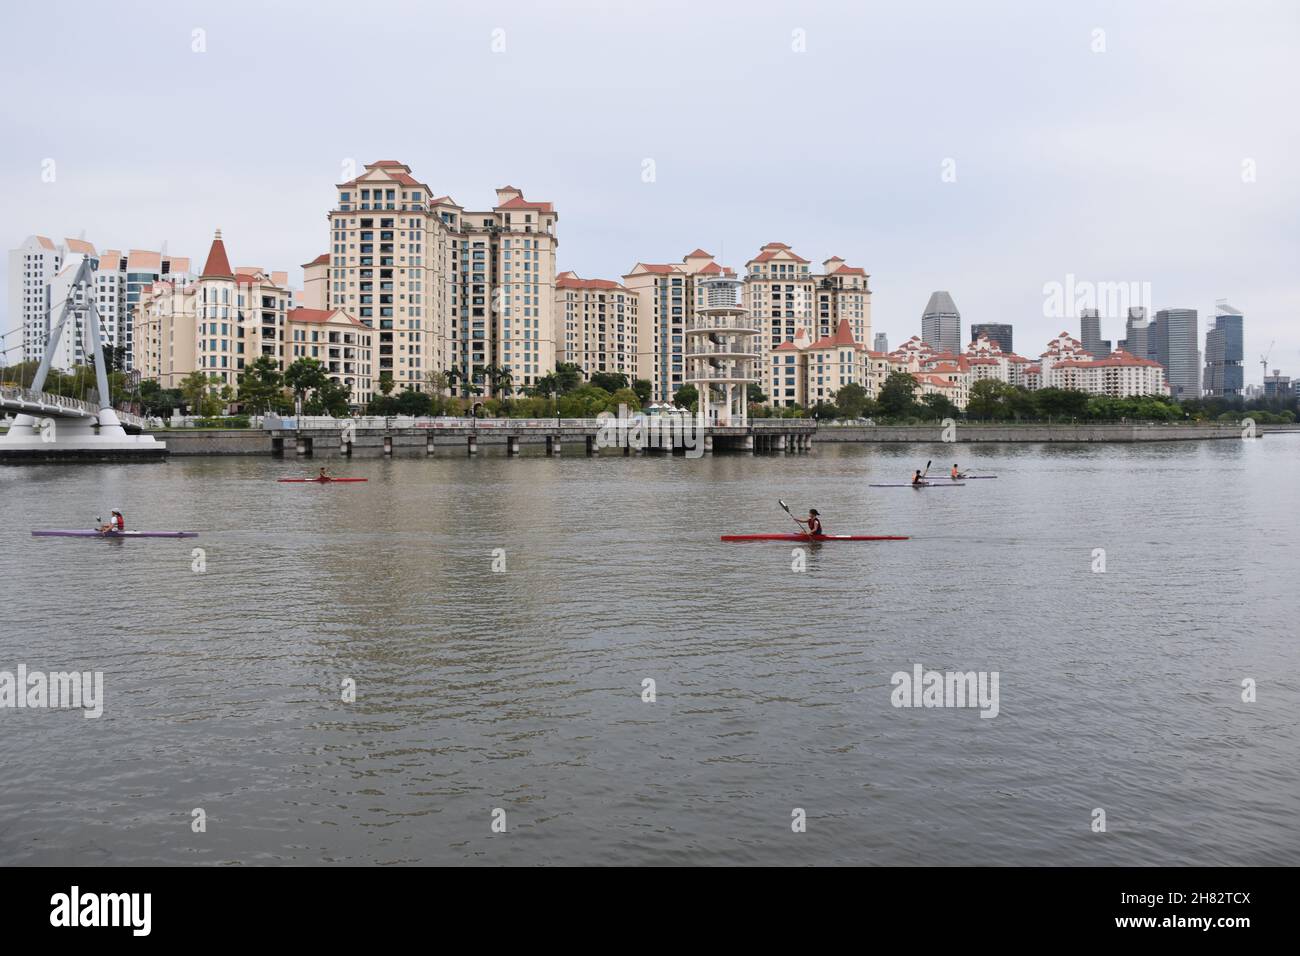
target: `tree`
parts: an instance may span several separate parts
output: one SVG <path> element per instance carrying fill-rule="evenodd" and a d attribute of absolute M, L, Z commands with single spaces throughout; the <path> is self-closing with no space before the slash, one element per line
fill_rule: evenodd
<path fill-rule="evenodd" d="M 698 390 L 694 385 L 687 384 L 680 387 L 673 396 L 673 404 L 680 408 L 691 409 L 697 404 L 699 399 Z"/>
<path fill-rule="evenodd" d="M 562 396 L 559 400 L 560 415 L 565 418 L 592 418 L 609 408 L 611 396 L 605 390 L 589 385 L 584 385 Z"/>
<path fill-rule="evenodd" d="M 625 387 L 613 391 L 606 409 L 613 413 L 618 413 L 620 405 L 625 406 L 629 414 L 639 412 L 643 406 L 636 392 L 629 388 Z"/>
<path fill-rule="evenodd" d="M 222 381 L 219 376 L 197 371 L 186 376 L 179 384 L 179 389 L 191 414 L 202 416 L 218 415 L 222 409 L 220 401 L 214 391 Z"/>
<path fill-rule="evenodd" d="M 901 371 L 893 371 L 888 376 L 882 386 L 877 400 L 882 412 L 886 415 L 897 417 L 912 413 L 915 405 L 914 395 L 919 385 L 912 374 Z"/>
<path fill-rule="evenodd" d="M 560 363 L 556 365 L 555 377 L 559 394 L 564 395 L 577 389 L 583 385 L 583 375 L 580 367 L 572 363 Z"/>
<path fill-rule="evenodd" d="M 395 383 L 391 371 L 381 371 L 379 375 L 379 383 L 378 385 L 380 393 L 384 396 L 389 396 L 395 387 Z"/>
<path fill-rule="evenodd" d="M 960 416 L 960 411 L 957 407 L 946 395 L 933 393 L 922 396 L 920 404 L 935 419 L 954 418 Z"/>
<path fill-rule="evenodd" d="M 833 396 L 836 405 L 845 418 L 859 418 L 863 417 L 868 404 L 871 400 L 865 388 L 858 383 L 849 383 L 842 387 Z"/>
<path fill-rule="evenodd" d="M 239 375 L 239 385 L 237 399 L 246 409 L 256 413 L 263 413 L 283 404 L 282 390 L 284 385 L 284 380 L 276 360 L 270 356 L 264 355 L 246 367 Z"/>
<path fill-rule="evenodd" d="M 628 379 L 626 374 L 610 372 L 595 372 L 590 377 L 589 384 L 613 393 L 628 387 Z"/>
<path fill-rule="evenodd" d="M 321 388 L 328 380 L 324 367 L 318 360 L 307 357 L 302 357 L 294 361 L 284 373 L 284 384 L 293 391 L 295 399 L 302 399 L 310 392 Z"/>
<path fill-rule="evenodd" d="M 414 416 L 427 416 L 432 414 L 433 408 L 433 400 L 431 396 L 408 388 L 399 394 L 395 401 L 395 414 Z"/>
<path fill-rule="evenodd" d="M 425 377 L 425 384 L 427 385 L 429 392 L 435 395 L 443 395 L 449 390 L 451 383 L 449 373 L 442 371 L 429 371 Z M 391 374 L 388 379 L 391 381 Z"/>
<path fill-rule="evenodd" d="M 754 405 L 760 405 L 764 404 L 768 401 L 768 397 L 757 383 L 749 382 L 746 389 L 747 395 L 747 403 Z"/>
<path fill-rule="evenodd" d="M 346 417 L 349 412 L 351 392 L 351 386 L 341 383 L 334 379 L 327 378 L 320 386 L 315 389 L 303 408 L 308 415 L 328 415 L 334 417 Z"/>
<path fill-rule="evenodd" d="M 1063 417 L 1076 418 L 1083 417 L 1087 412 L 1089 396 L 1083 391 L 1050 387 L 1037 390 L 1034 394 L 1034 403 L 1042 417 Z"/>

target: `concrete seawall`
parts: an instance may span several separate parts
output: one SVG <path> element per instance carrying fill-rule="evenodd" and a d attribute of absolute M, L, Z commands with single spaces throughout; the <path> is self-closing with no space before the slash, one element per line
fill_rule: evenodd
<path fill-rule="evenodd" d="M 1242 428 L 1234 423 L 1196 426 L 1145 424 L 1016 425 L 993 426 L 957 424 L 954 439 L 960 443 L 1121 443 L 1242 438 Z M 818 428 L 814 443 L 848 442 L 867 443 L 905 442 L 930 443 L 943 440 L 943 427 L 936 424 L 927 426 L 827 426 Z M 1259 426 L 1258 433 L 1267 433 L 1269 426 Z"/>
<path fill-rule="evenodd" d="M 1095 424 L 1076 425 L 979 426 L 957 424 L 955 438 L 958 443 L 1131 443 L 1135 442 L 1242 439 L 1242 427 L 1232 424 L 1197 426 Z M 155 431 L 155 436 L 166 443 L 171 456 L 231 455 L 273 455 L 274 448 L 271 434 L 263 430 L 218 429 Z M 933 443 L 943 440 L 942 428 L 938 425 L 925 426 L 822 426 L 816 431 L 813 443 Z M 390 434 L 394 454 L 425 454 L 428 430 L 395 429 Z M 382 436 L 360 436 L 353 453 L 365 458 L 384 455 Z M 433 436 L 439 453 L 464 454 L 465 438 L 446 434 Z M 319 435 L 314 444 L 314 455 L 340 456 L 339 439 L 333 435 Z M 479 444 L 484 447 L 505 446 L 507 437 L 486 431 L 479 433 Z M 1258 434 L 1300 432 L 1300 426 L 1260 426 Z M 581 448 L 581 435 L 564 433 L 566 451 L 573 453 Z M 518 441 L 524 445 L 544 444 L 545 435 L 522 435 Z M 285 458 L 297 457 L 294 447 L 286 441 Z"/>

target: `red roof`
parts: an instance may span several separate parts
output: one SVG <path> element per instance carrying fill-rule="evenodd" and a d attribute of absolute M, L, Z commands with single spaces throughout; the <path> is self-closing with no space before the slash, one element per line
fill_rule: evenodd
<path fill-rule="evenodd" d="M 600 279 L 582 279 L 573 272 L 567 271 L 557 275 L 555 283 L 556 288 L 561 289 L 619 290 L 626 291 L 625 287 L 615 281 Z"/>
<path fill-rule="evenodd" d="M 224 278 L 229 279 L 234 277 L 219 228 L 215 234 L 205 265 L 201 274 L 201 278 Z"/>
<path fill-rule="evenodd" d="M 825 348 L 854 347 L 859 345 L 854 339 L 847 320 L 841 319 L 836 328 L 834 335 L 821 338 L 810 347 L 814 349 Z"/>
<path fill-rule="evenodd" d="M 310 309 L 300 307 L 289 310 L 286 316 L 287 321 L 300 322 L 324 323 L 329 321 L 335 316 L 341 316 L 353 325 L 365 328 L 369 328 L 346 312 L 336 309 L 332 310 Z"/>
<path fill-rule="evenodd" d="M 536 209 L 548 213 L 553 211 L 553 203 L 549 202 L 540 202 L 526 201 L 522 195 L 514 198 L 496 208 L 505 209 L 525 208 L 532 209 Z"/>
<path fill-rule="evenodd" d="M 330 258 L 329 253 L 325 253 L 318 256 L 310 262 L 302 264 L 304 268 L 317 265 L 328 264 Z"/>

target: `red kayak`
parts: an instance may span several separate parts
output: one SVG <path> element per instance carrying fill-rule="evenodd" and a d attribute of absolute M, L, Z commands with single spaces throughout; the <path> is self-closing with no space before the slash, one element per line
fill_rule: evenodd
<path fill-rule="evenodd" d="M 334 478 L 328 477 L 324 478 L 318 477 L 312 478 L 283 478 L 277 479 L 278 482 L 285 483 L 344 483 L 367 482 L 368 478 L 356 478 L 346 477 Z"/>
<path fill-rule="evenodd" d="M 890 541 L 909 540 L 909 536 L 861 535 L 817 535 L 811 536 L 794 533 L 772 533 L 766 534 L 721 535 L 719 540 L 736 542 L 743 541 L 825 542 L 844 541 Z"/>

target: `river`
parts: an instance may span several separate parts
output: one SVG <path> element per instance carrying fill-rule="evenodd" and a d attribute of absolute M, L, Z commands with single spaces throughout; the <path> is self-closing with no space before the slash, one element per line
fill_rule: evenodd
<path fill-rule="evenodd" d="M 811 455 L 548 459 L 540 454 L 324 462 L 368 483 L 325 487 L 274 482 L 309 466 L 261 458 L 178 458 L 163 464 L 0 468 L 2 625 L 0 671 L 102 671 L 103 716 L 62 709 L 0 708 L 0 864 L 1207 864 L 1295 864 L 1300 857 L 1300 683 L 1299 652 L 1300 434 L 1253 440 L 1119 445 L 819 446 Z M 892 675 L 914 669 L 998 674 L 998 709 L 894 707 Z M 821 510 L 827 531 L 912 535 L 908 542 L 826 544 L 719 543 L 719 533 L 793 530 L 776 499 Z M 31 528 L 84 527 L 116 506 L 136 529 L 197 529 L 199 539 L 117 541 L 29 538 Z M 869 489 L 868 482 L 904 480 L 929 457 L 943 470 L 952 460 L 1000 478 L 946 490 Z"/>

